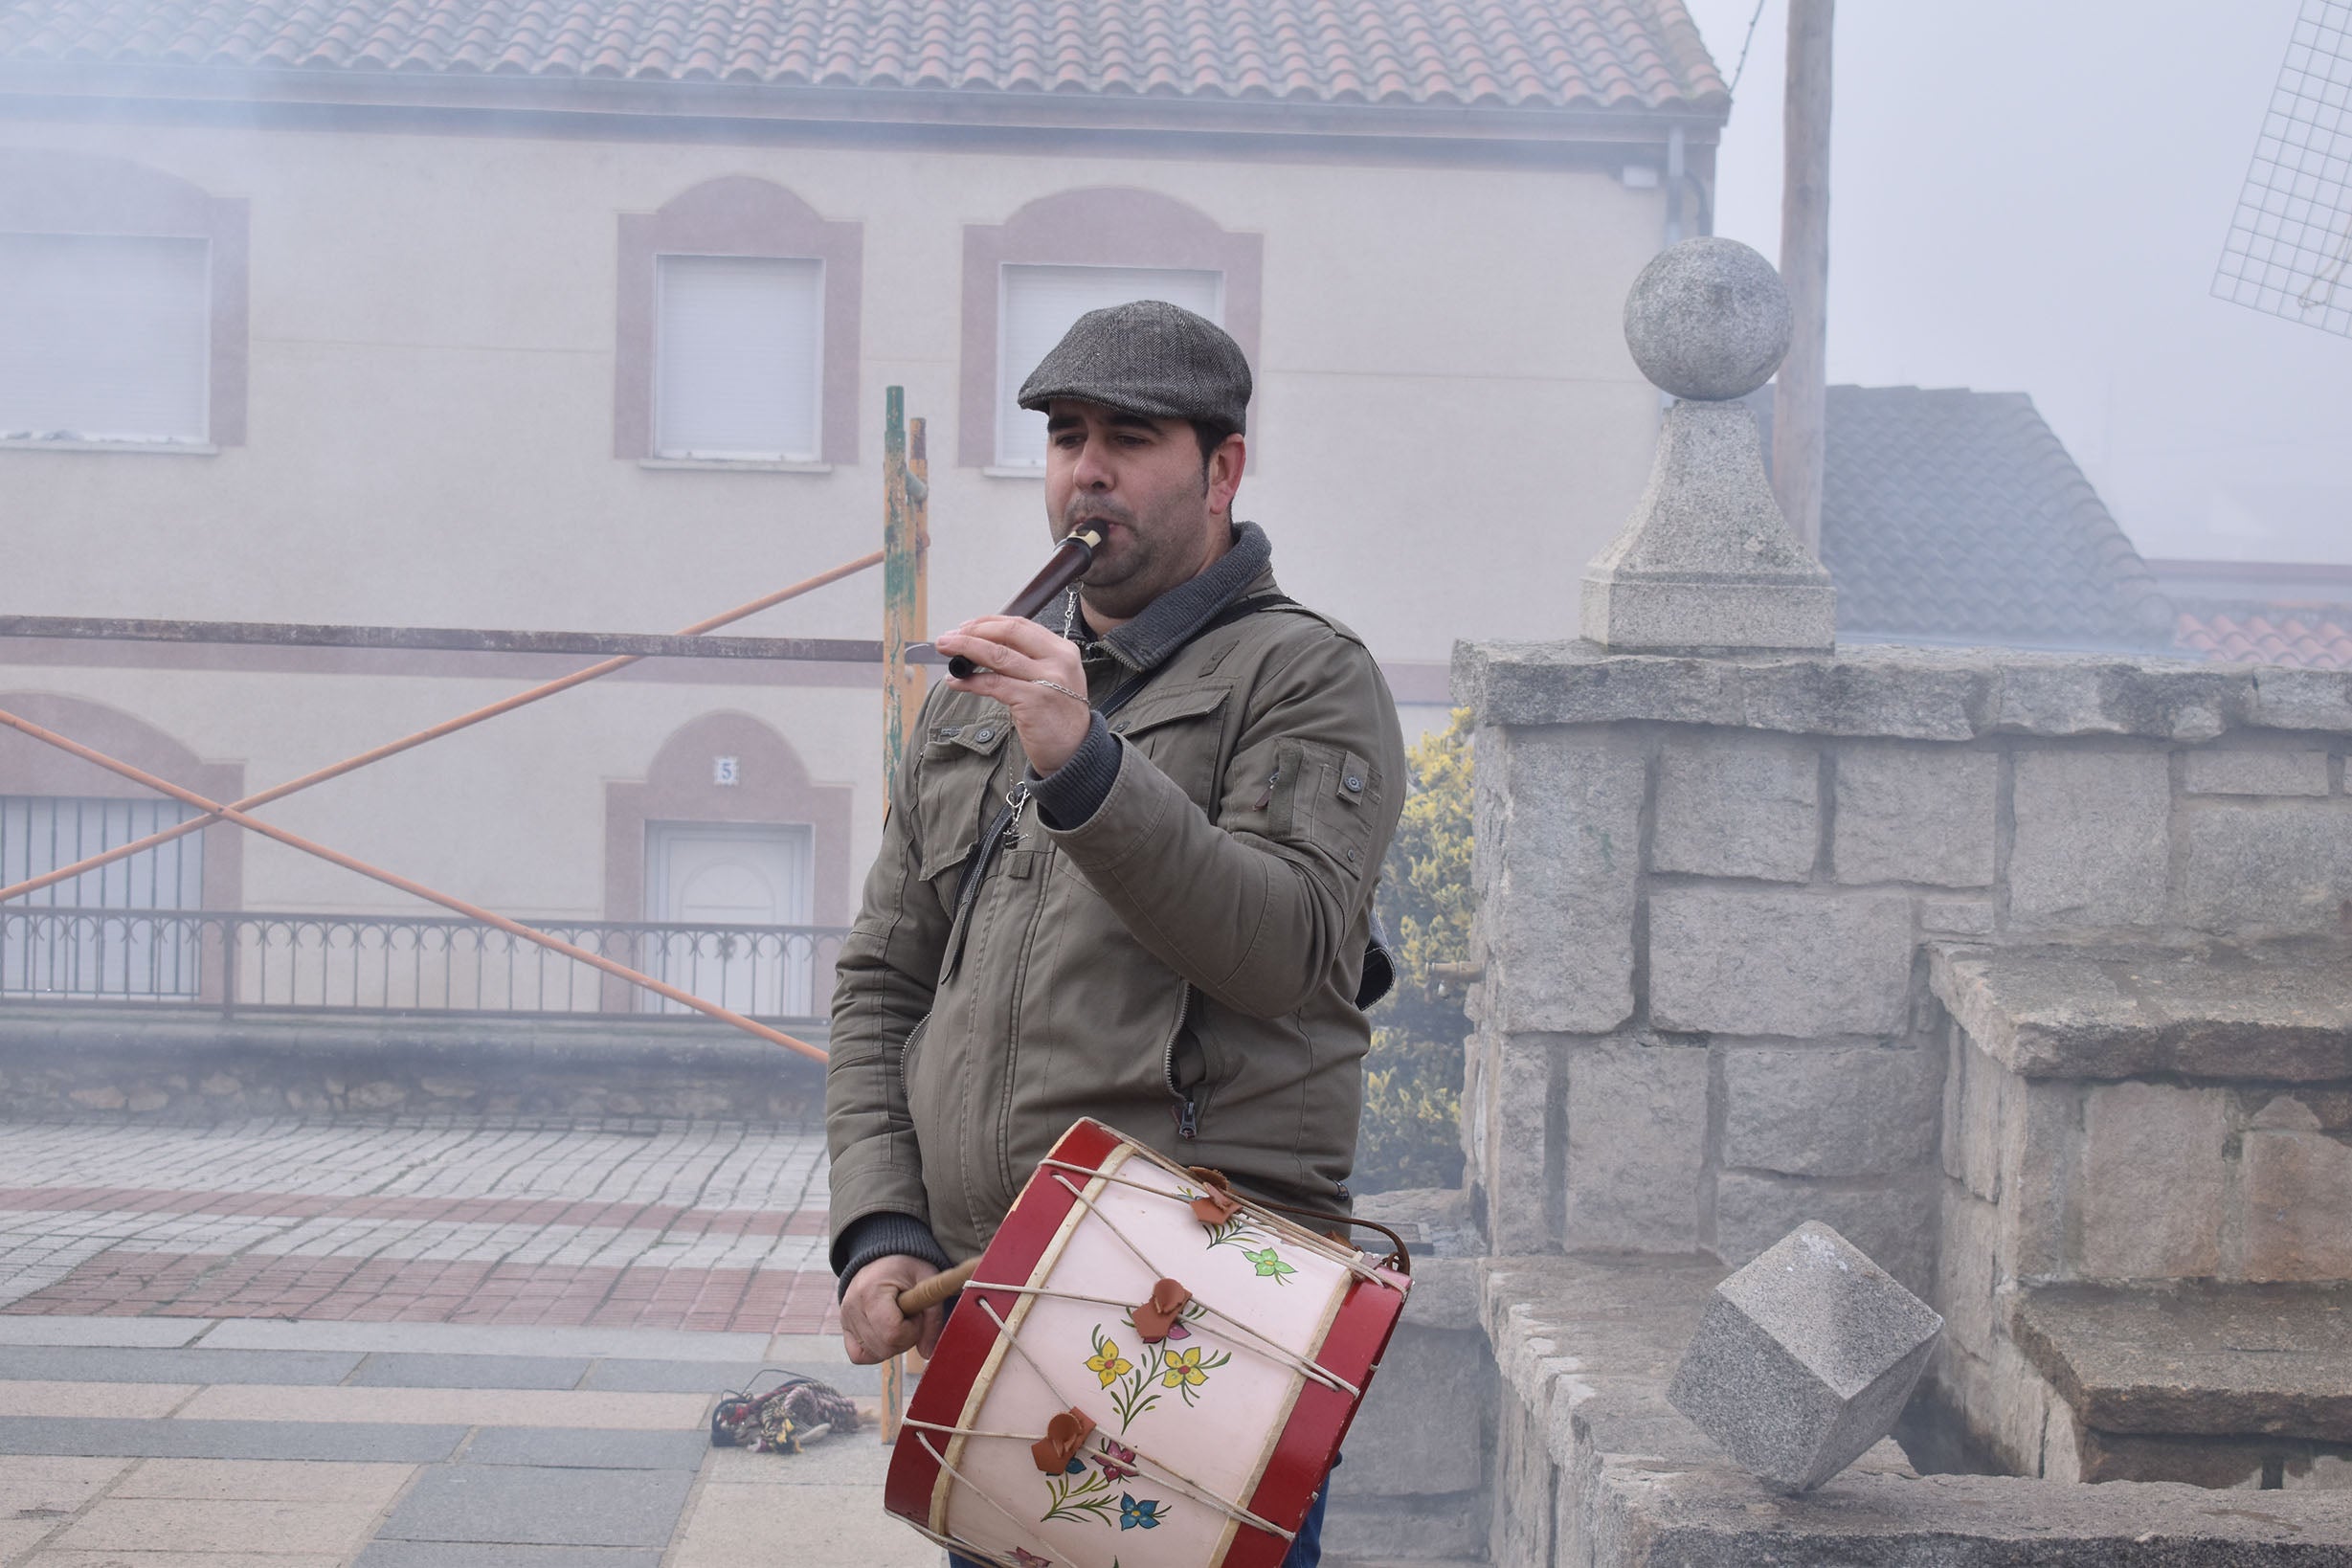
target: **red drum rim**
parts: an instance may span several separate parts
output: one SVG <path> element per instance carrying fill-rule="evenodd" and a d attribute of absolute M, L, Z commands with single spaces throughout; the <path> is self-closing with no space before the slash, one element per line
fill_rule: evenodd
<path fill-rule="evenodd" d="M 1305 1379 L 1246 1509 L 1259 1517 L 1293 1532 L 1300 1526 L 1340 1449 L 1359 1402 L 1337 1391 Z M 908 1419 L 939 1425 L 957 1425 L 998 1332 L 975 1304 L 985 1298 L 1008 1320 L 1021 1296 L 967 1286 L 964 1306 L 951 1321 L 908 1404 Z M 1356 1278 L 1344 1294 L 1315 1361 L 1337 1378 L 1361 1389 L 1377 1367 L 1401 1314 L 1406 1281 L 1393 1275 L 1394 1288 Z M 976 1279 L 1025 1284 L 1079 1200 L 1067 1185 L 1032 1179 L 983 1253 Z M 930 1532 L 931 1507 L 942 1467 L 909 1424 L 903 1428 L 894 1447 L 884 1492 L 886 1511 Z M 1101 1122 L 1082 1118 L 1057 1142 L 1048 1158 L 1096 1169 L 1128 1139 Z M 1257 1529 L 1237 1530 L 1218 1568 L 1279 1568 L 1288 1543 Z"/>

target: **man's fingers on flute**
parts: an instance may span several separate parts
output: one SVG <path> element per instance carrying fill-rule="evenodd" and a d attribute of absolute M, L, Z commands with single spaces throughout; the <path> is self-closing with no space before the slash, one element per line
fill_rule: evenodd
<path fill-rule="evenodd" d="M 1037 674 L 1048 673 L 1042 661 L 1007 645 L 985 638 L 958 633 L 944 635 L 939 640 L 943 651 L 969 659 L 979 667 L 980 673 L 1009 677 L 1016 681 L 1027 681 Z M 974 686 L 970 689 L 986 691 L 986 687 Z"/>

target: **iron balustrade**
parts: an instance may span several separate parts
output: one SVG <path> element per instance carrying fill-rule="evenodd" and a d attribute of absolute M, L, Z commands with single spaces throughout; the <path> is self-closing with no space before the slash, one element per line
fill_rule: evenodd
<path fill-rule="evenodd" d="M 460 918 L 420 915 L 97 908 L 0 905 L 0 1007 L 21 1003 L 190 1006 L 235 1014 L 311 1012 L 504 1017 L 630 1015 L 633 1021 L 698 1021 L 703 1015 L 498 929 Z M 533 928 L 743 1014 L 780 1026 L 818 1025 L 829 1012 L 834 964 L 846 929 L 806 926 L 717 926 L 667 923 L 533 922 Z"/>

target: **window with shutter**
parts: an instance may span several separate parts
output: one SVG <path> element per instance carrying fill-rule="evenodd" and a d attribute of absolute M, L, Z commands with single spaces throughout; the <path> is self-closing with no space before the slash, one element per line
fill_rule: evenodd
<path fill-rule="evenodd" d="M 1080 316 L 1091 310 L 1147 298 L 1179 304 L 1223 325 L 1223 275 L 1218 271 L 1079 265 L 1007 265 L 1001 270 L 996 466 L 1042 469 L 1045 459 L 1045 415 L 1020 408 L 1018 397 L 1020 385 Z"/>
<path fill-rule="evenodd" d="M 822 402 L 824 267 L 818 259 L 666 255 L 658 258 L 654 455 L 665 459 L 817 462 L 822 450 L 820 411 Z"/>
<path fill-rule="evenodd" d="M 0 438 L 202 446 L 209 440 L 212 332 L 208 243 L 203 239 L 40 234 L 0 234 Z"/>

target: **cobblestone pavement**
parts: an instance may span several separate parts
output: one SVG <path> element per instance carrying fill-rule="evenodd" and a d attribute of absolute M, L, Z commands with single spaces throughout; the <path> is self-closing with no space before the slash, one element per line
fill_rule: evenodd
<path fill-rule="evenodd" d="M 787 1456 L 708 1446 L 713 1397 L 778 1365 L 814 1374 L 871 1404 L 877 1373 L 845 1364 L 830 1316 L 821 1135 L 710 1124 L 567 1126 L 268 1123 L 198 1130 L 86 1125 L 0 1125 L 0 1566 L 22 1568 L 714 1568 L 753 1559 L 936 1568 L 939 1552 L 880 1510 L 886 1453 L 868 1427 Z"/>
<path fill-rule="evenodd" d="M 11 1126 L 0 1139 L 0 1314 L 238 1317 L 618 1327 L 802 1333 L 833 1329 L 833 1283 L 824 1262 L 824 1162 L 821 1131 L 702 1123 L 561 1125 L 309 1124 L 284 1121 L 193 1129 L 73 1124 Z"/>

